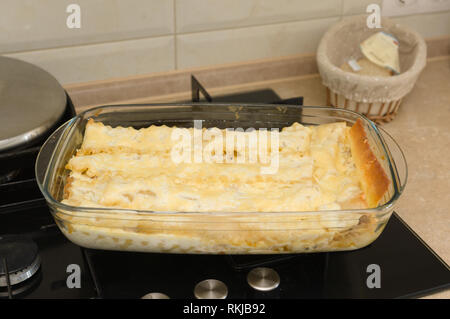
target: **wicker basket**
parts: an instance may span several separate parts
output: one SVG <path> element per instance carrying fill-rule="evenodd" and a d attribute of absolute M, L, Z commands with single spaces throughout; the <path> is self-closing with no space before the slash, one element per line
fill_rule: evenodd
<path fill-rule="evenodd" d="M 426 63 L 426 43 L 419 34 L 384 17 L 381 22 L 382 29 L 371 29 L 367 27 L 366 22 L 366 15 L 347 18 L 336 24 L 327 31 L 321 40 L 317 54 L 317 61 L 323 84 L 327 87 L 327 104 L 337 107 L 349 109 L 363 114 L 372 120 L 379 122 L 391 121 L 397 113 L 403 97 L 411 91 L 419 75 Z M 379 77 L 356 74 L 342 70 L 341 65 L 351 59 L 357 60 L 363 57 L 358 45 L 372 34 L 380 31 L 384 31 L 394 35 L 399 41 L 399 49 L 401 74 L 390 77 Z"/>
<path fill-rule="evenodd" d="M 337 107 L 347 109 L 358 112 L 364 115 L 373 121 L 378 122 L 388 122 L 392 120 L 397 113 L 402 100 L 402 99 L 397 100 L 388 102 L 370 102 L 372 103 L 353 101 L 345 98 L 344 96 L 332 91 L 327 87 L 327 105 L 331 105 Z"/>

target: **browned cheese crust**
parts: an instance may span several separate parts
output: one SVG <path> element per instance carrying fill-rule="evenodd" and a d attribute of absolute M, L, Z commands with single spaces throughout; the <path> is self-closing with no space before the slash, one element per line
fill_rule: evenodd
<path fill-rule="evenodd" d="M 376 207 L 388 189 L 390 181 L 385 171 L 370 147 L 366 133 L 361 121 L 359 118 L 350 130 L 350 139 L 352 156 L 356 166 L 358 169 L 360 176 L 362 188 L 365 194 L 367 204 L 369 208 Z"/>
<path fill-rule="evenodd" d="M 67 177 L 66 182 L 64 186 L 63 193 L 63 199 L 68 199 L 70 196 L 70 191 L 71 185 L 73 181 L 73 177 L 69 177 L 71 176 Z"/>

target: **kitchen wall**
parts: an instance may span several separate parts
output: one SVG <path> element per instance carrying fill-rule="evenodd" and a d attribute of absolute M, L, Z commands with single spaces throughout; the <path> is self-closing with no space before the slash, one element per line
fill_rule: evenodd
<path fill-rule="evenodd" d="M 322 35 L 329 26 L 346 16 L 363 13 L 369 3 L 382 3 L 380 0 L 179 0 L 0 0 L 0 54 L 26 60 L 42 67 L 52 73 L 64 84 L 136 75 L 264 58 L 314 52 Z M 450 35 L 450 11 L 398 17 L 396 21 L 410 26 L 427 38 Z M 74 3 L 81 7 L 81 28 L 68 29 L 66 22 L 69 15 L 66 11 L 67 6 Z"/>

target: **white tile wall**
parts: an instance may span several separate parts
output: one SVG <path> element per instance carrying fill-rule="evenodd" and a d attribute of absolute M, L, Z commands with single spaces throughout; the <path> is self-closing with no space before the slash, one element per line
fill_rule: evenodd
<path fill-rule="evenodd" d="M 333 23 L 345 16 L 364 13 L 368 4 L 375 3 L 381 4 L 381 0 L 38 0 L 0 0 L 0 53 L 23 59 L 41 66 L 51 72 L 63 83 L 70 83 L 193 67 L 302 53 L 314 52 L 323 32 Z M 450 11 L 394 18 L 400 23 L 404 23 L 417 30 L 425 37 L 450 35 Z M 81 29 L 67 29 L 66 24 L 66 6 L 75 2 L 81 6 Z"/>
<path fill-rule="evenodd" d="M 371 4 L 377 4 L 381 6 L 382 0 L 344 0 L 343 5 L 343 9 L 342 14 L 345 16 L 349 15 L 364 14 L 366 13 L 367 6 Z"/>
<path fill-rule="evenodd" d="M 338 17 L 296 22 L 229 30 L 195 33 L 177 36 L 177 64 L 179 68 L 185 68 L 198 66 L 232 62 L 277 56 L 289 55 L 299 53 L 314 52 L 317 46 L 321 36 L 329 26 L 338 21 Z"/>
<path fill-rule="evenodd" d="M 205 0 L 175 0 L 177 32 L 181 33 L 241 27 L 243 26 L 264 25 L 275 23 L 306 20 L 335 16 L 339 16 L 341 12 L 342 0 L 328 0 L 310 1 L 288 0 Z"/>
<path fill-rule="evenodd" d="M 420 33 L 424 37 L 428 38 L 433 37 L 437 37 L 441 36 L 450 35 L 450 11 L 440 12 L 406 16 L 391 18 L 401 24 L 406 25 Z"/>
<path fill-rule="evenodd" d="M 60 48 L 30 51 L 20 53 L 6 54 L 7 56 L 23 60 L 38 65 L 52 74 L 62 83 L 73 83 L 120 77 L 172 70 L 175 68 L 174 41 L 174 36 L 160 37 L 125 41 Z"/>
<path fill-rule="evenodd" d="M 113 41 L 173 34 L 174 28 L 174 19 L 173 0 L 26 0 L 0 0 L 0 52 L 24 51 L 47 48 Z M 81 11 L 81 29 L 69 29 L 66 24 L 67 17 L 71 14 L 66 12 L 67 6 L 73 3 L 79 4 Z"/>

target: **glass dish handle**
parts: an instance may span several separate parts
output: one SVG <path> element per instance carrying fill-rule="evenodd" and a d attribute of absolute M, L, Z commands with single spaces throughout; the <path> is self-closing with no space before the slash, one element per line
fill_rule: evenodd
<path fill-rule="evenodd" d="M 406 159 L 403 152 L 400 147 L 391 135 L 384 129 L 378 126 L 379 131 L 380 131 L 385 143 L 390 151 L 389 156 L 391 157 L 391 161 L 394 165 L 398 175 L 400 186 L 400 192 L 403 192 L 407 182 L 408 176 L 408 167 Z"/>
<path fill-rule="evenodd" d="M 35 173 L 37 182 L 39 186 L 43 185 L 46 175 L 49 164 L 54 153 L 54 151 L 57 146 L 61 136 L 67 127 L 69 123 L 65 123 L 53 132 L 51 136 L 49 137 L 41 148 L 37 157 L 35 167 Z"/>

